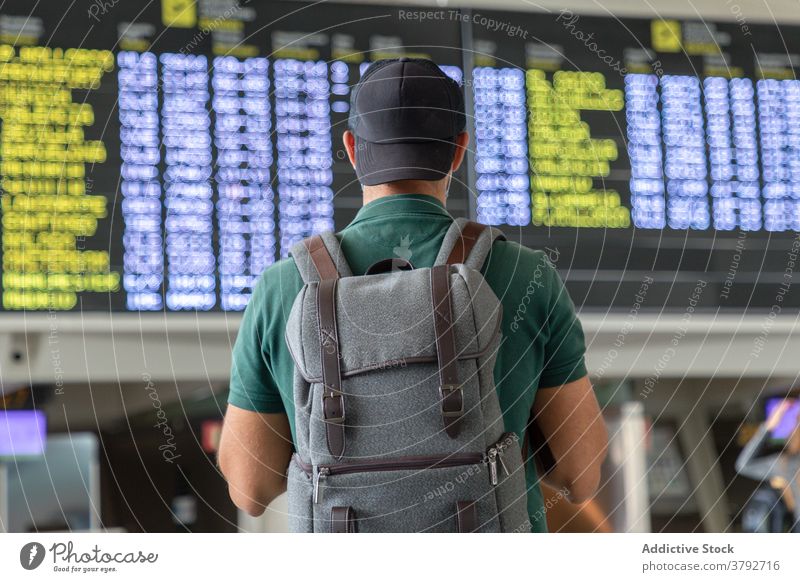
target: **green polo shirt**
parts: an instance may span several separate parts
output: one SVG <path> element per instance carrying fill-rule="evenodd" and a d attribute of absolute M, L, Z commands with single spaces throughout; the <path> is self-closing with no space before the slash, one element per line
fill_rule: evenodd
<path fill-rule="evenodd" d="M 512 241 L 496 241 L 482 271 L 486 280 L 503 305 L 502 341 L 493 373 L 507 429 L 523 436 L 538 388 L 555 387 L 577 380 L 586 375 L 584 360 L 584 336 L 573 305 L 552 263 L 558 259 L 555 251 L 532 250 Z M 285 325 L 294 300 L 304 283 L 293 261 L 289 258 L 275 263 L 264 272 L 245 311 L 233 352 L 229 403 L 242 409 L 266 413 L 286 412 L 294 435 L 293 375 L 294 364 L 284 340 Z M 430 196 L 417 194 L 399 194 L 378 199 L 362 207 L 353 221 L 337 235 L 346 259 L 355 275 L 363 275 L 369 266 L 378 260 L 391 257 L 403 257 L 419 268 L 432 266 L 445 234 L 453 219 L 438 200 Z M 547 531 L 542 497 L 533 463 L 527 463 L 528 508 L 535 531 Z"/>

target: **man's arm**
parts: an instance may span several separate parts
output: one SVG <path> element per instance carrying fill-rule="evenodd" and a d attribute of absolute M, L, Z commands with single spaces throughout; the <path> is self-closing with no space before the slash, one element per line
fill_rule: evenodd
<path fill-rule="evenodd" d="M 537 425 L 553 456 L 554 466 L 542 476 L 542 480 L 551 487 L 564 491 L 568 500 L 574 503 L 581 503 L 594 495 L 600 482 L 601 468 L 607 449 L 607 433 L 600 409 L 588 376 L 558 387 L 538 389 L 534 403 L 532 419 Z"/>
<path fill-rule="evenodd" d="M 292 452 L 292 440 L 288 419 L 285 413 L 260 413 L 245 410 L 230 404 L 225 415 L 218 457 L 219 466 L 228 484 L 230 497 L 238 508 L 253 516 L 261 515 L 272 500 L 286 490 L 286 472 Z"/>

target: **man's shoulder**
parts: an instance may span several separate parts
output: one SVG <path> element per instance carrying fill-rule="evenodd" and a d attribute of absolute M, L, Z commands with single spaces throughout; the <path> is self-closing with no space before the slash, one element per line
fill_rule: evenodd
<path fill-rule="evenodd" d="M 485 272 L 499 272 L 507 276 L 520 275 L 524 277 L 528 277 L 537 271 L 554 270 L 560 254 L 557 248 L 545 247 L 541 249 L 533 249 L 514 241 L 497 239 L 494 243 L 488 258 L 487 257 Z"/>
<path fill-rule="evenodd" d="M 257 283 L 255 291 L 256 294 L 261 294 L 267 297 L 275 298 L 282 295 L 295 295 L 303 285 L 302 278 L 296 266 L 293 258 L 289 257 L 277 261 L 264 270 Z"/>
<path fill-rule="evenodd" d="M 554 289 L 558 287 L 558 275 L 554 262 L 558 259 L 557 252 L 553 249 L 532 249 L 516 242 L 505 240 L 496 240 L 483 270 L 484 278 L 508 311 L 508 313 L 515 313 L 522 309 L 527 313 L 526 317 L 536 319 L 541 322 L 546 321 L 552 301 Z"/>

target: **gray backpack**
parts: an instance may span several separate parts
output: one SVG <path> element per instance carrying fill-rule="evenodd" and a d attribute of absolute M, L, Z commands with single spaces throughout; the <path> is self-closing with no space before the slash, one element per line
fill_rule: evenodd
<path fill-rule="evenodd" d="M 305 283 L 294 303 L 287 323 L 286 340 L 295 364 L 294 383 L 296 450 L 288 469 L 288 504 L 290 529 L 297 532 L 529 532 L 523 460 L 516 433 L 506 432 L 493 379 L 493 370 L 500 342 L 501 304 L 479 272 L 496 238 L 504 236 L 497 230 L 458 218 L 449 229 L 433 267 L 415 269 L 405 260 L 396 258 L 378 262 L 363 276 L 353 276 L 333 232 L 313 236 L 293 246 L 290 252 Z"/>

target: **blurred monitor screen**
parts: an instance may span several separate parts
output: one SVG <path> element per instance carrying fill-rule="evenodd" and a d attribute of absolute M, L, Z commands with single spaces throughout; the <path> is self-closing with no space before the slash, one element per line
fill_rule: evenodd
<path fill-rule="evenodd" d="M 46 437 L 46 418 L 43 412 L 34 410 L 11 410 L 7 411 L 0 411 L 0 459 L 24 456 L 38 456 L 44 452 Z"/>
<path fill-rule="evenodd" d="M 97 436 L 91 433 L 74 432 L 67 434 L 55 434 L 47 437 L 47 445 L 43 455 L 33 458 L 23 458 L 7 464 L 7 477 L 4 502 L 8 510 L 8 520 L 5 526 L 8 532 L 15 533 L 53 531 L 81 531 L 100 527 L 100 482 L 98 462 L 99 443 Z"/>
<path fill-rule="evenodd" d="M 772 439 L 784 441 L 790 436 L 793 430 L 797 425 L 800 413 L 800 399 L 796 398 L 791 398 L 792 405 L 784 415 L 777 427 L 772 431 L 771 435 Z M 778 397 L 774 397 L 767 399 L 765 407 L 766 416 L 769 417 L 778 404 L 785 399 Z"/>

